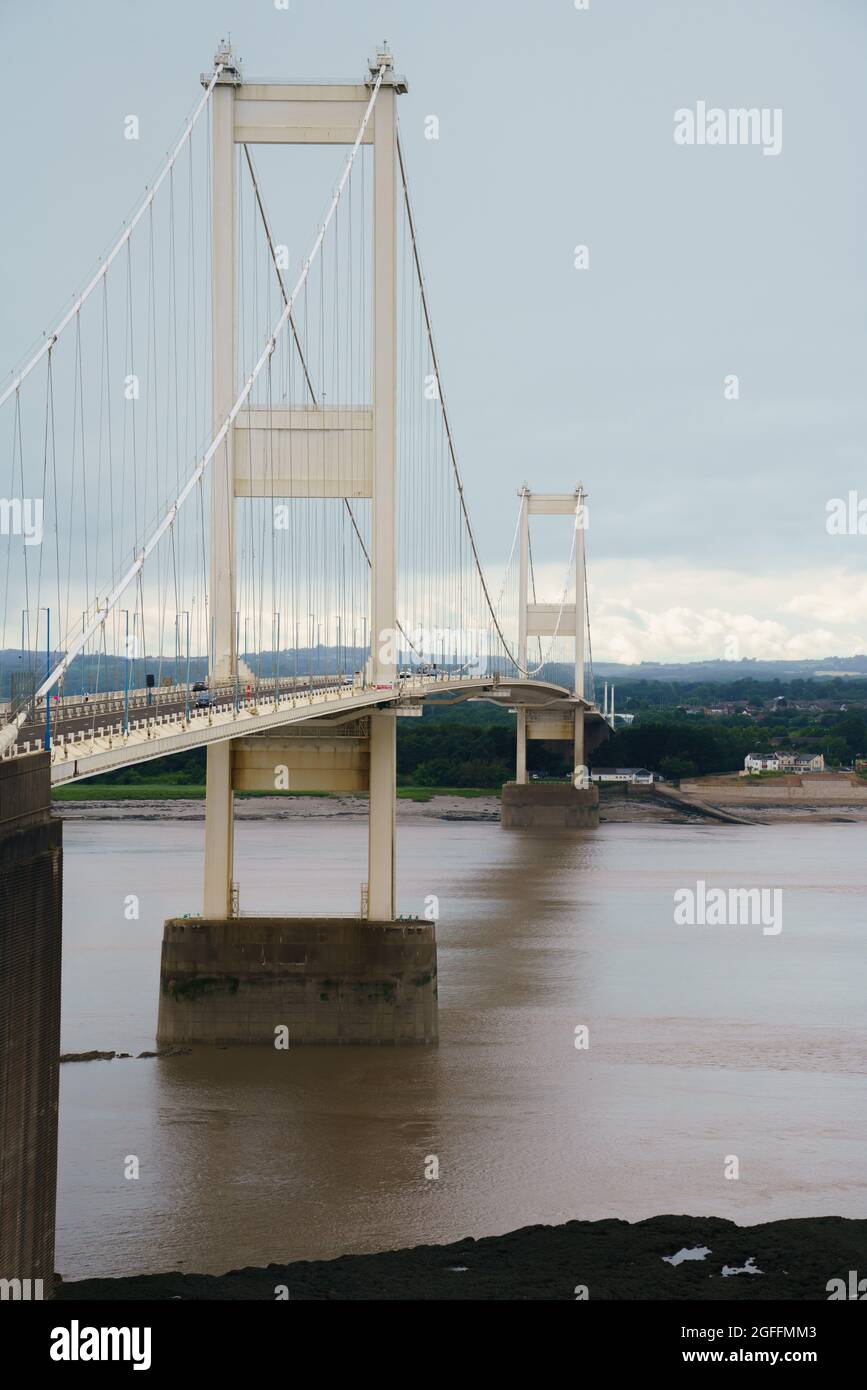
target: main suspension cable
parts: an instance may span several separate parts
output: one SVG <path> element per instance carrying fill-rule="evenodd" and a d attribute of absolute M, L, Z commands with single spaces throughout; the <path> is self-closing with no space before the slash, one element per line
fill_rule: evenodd
<path fill-rule="evenodd" d="M 156 194 L 176 162 L 210 96 L 225 65 L 218 63 L 204 93 L 169 158 L 144 200 L 112 249 L 70 309 L 15 378 L 0 396 L 0 407 L 14 393 L 42 358 L 54 345 L 63 331 L 76 316 L 92 292 L 102 279 L 121 250 L 126 245 L 139 221 L 152 204 Z"/>

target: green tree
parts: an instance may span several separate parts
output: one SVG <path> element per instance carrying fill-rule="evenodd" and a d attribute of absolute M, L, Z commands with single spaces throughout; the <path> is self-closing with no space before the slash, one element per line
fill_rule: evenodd
<path fill-rule="evenodd" d="M 822 749 L 826 762 L 834 766 L 838 766 L 850 760 L 849 746 L 845 738 L 834 736 L 824 740 Z"/>
<path fill-rule="evenodd" d="M 695 776 L 698 770 L 695 763 L 690 759 L 677 756 L 667 756 L 660 760 L 659 770 L 668 780 L 677 780 Z"/>

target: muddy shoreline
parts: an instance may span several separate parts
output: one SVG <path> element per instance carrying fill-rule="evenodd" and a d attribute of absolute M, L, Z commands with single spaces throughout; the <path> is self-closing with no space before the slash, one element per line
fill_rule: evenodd
<path fill-rule="evenodd" d="M 830 1217 L 784 1220 L 744 1228 L 722 1218 L 663 1215 L 632 1224 L 615 1219 L 529 1227 L 503 1235 L 449 1244 L 237 1270 L 216 1277 L 178 1272 L 72 1282 L 59 1285 L 54 1298 L 61 1301 L 193 1300 L 222 1301 L 273 1301 L 278 1298 L 307 1301 L 523 1300 L 574 1301 L 581 1285 L 591 1300 L 822 1301 L 829 1299 L 829 1280 L 849 1281 L 849 1271 L 867 1270 L 867 1221 Z M 705 1257 L 672 1264 L 667 1260 L 684 1250 L 707 1249 Z"/>
<path fill-rule="evenodd" d="M 205 821 L 205 800 L 180 798 L 168 800 L 56 801 L 53 810 L 60 819 L 71 823 L 105 821 Z M 307 796 L 294 798 L 262 797 L 235 800 L 235 821 L 367 819 L 367 798 L 348 796 Z M 606 789 L 600 799 L 600 824 L 694 825 L 720 822 L 712 819 L 700 808 L 647 795 L 629 795 L 624 791 Z M 867 820 L 867 807 L 860 805 L 799 804 L 790 806 L 725 801 L 718 808 L 757 824 L 796 824 L 861 823 Z M 397 823 L 435 820 L 500 823 L 500 797 L 492 794 L 467 797 L 434 793 L 428 801 L 397 800 Z M 709 796 L 707 803 L 712 808 L 715 804 Z"/>
<path fill-rule="evenodd" d="M 366 821 L 368 814 L 367 798 L 348 796 L 259 797 L 248 799 L 236 798 L 234 810 L 235 821 L 288 820 L 308 820 L 346 818 Z M 179 798 L 170 800 L 131 800 L 72 802 L 55 802 L 53 809 L 58 817 L 69 822 L 130 820 L 153 821 L 176 820 L 205 822 L 205 800 Z M 428 819 L 484 821 L 500 821 L 500 799 L 495 795 L 469 798 L 450 795 L 433 795 L 430 800 L 417 802 L 406 799 L 397 800 L 397 819 L 406 822 Z"/>

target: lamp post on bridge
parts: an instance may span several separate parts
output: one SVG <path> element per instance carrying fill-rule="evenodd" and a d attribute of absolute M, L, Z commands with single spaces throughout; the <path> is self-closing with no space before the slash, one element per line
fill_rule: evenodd
<path fill-rule="evenodd" d="M 124 717 L 123 726 L 125 735 L 129 730 L 129 703 L 130 669 L 129 618 L 129 609 L 122 609 L 125 619 L 124 654 L 125 660 L 124 699 Z"/>
<path fill-rule="evenodd" d="M 176 652 L 179 652 L 179 617 L 186 616 L 186 668 L 185 691 L 185 721 L 189 723 L 190 710 L 190 611 L 182 610 L 176 617 Z"/>
<path fill-rule="evenodd" d="M 279 681 L 280 645 L 280 624 L 281 616 L 279 612 L 275 612 L 274 617 L 276 621 L 275 660 L 274 685 L 275 705 L 279 697 Z"/>
<path fill-rule="evenodd" d="M 43 747 L 45 751 L 50 751 L 51 743 L 51 732 L 50 709 L 51 692 L 47 689 L 45 699 L 45 726 Z M 51 659 L 50 654 L 50 608 L 38 611 L 45 611 L 47 616 L 46 645 L 46 679 L 50 674 Z"/>
<path fill-rule="evenodd" d="M 30 707 L 30 716 L 33 722 L 36 723 L 36 709 L 35 692 L 36 688 L 35 673 L 35 660 L 31 658 L 28 662 L 28 670 L 27 677 L 29 688 L 27 699 Z M 23 659 L 25 650 L 29 653 L 30 629 L 30 611 L 24 607 L 21 611 L 21 662 Z M 25 642 L 25 617 L 27 633 Z M 35 650 L 33 655 L 35 659 Z"/>
<path fill-rule="evenodd" d="M 236 647 L 234 667 L 234 702 L 235 712 L 238 713 L 240 706 L 240 690 L 239 675 L 240 653 L 240 613 L 236 610 L 235 621 L 235 637 Z"/>

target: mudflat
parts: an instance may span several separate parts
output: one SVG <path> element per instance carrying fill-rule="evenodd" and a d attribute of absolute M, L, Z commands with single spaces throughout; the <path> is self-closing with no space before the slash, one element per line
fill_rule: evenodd
<path fill-rule="evenodd" d="M 54 1297 L 60 1300 L 113 1301 L 210 1300 L 403 1301 L 426 1300 L 619 1300 L 820 1301 L 849 1296 L 858 1286 L 858 1271 L 867 1276 L 867 1221 L 830 1216 L 787 1220 L 742 1227 L 722 1218 L 663 1215 L 631 1224 L 621 1220 L 572 1221 L 556 1226 L 531 1226 L 500 1236 L 392 1251 L 237 1270 L 221 1275 L 170 1273 L 121 1278 L 93 1279 L 61 1284 Z M 669 1261 L 683 1252 L 706 1251 L 703 1256 Z"/>

